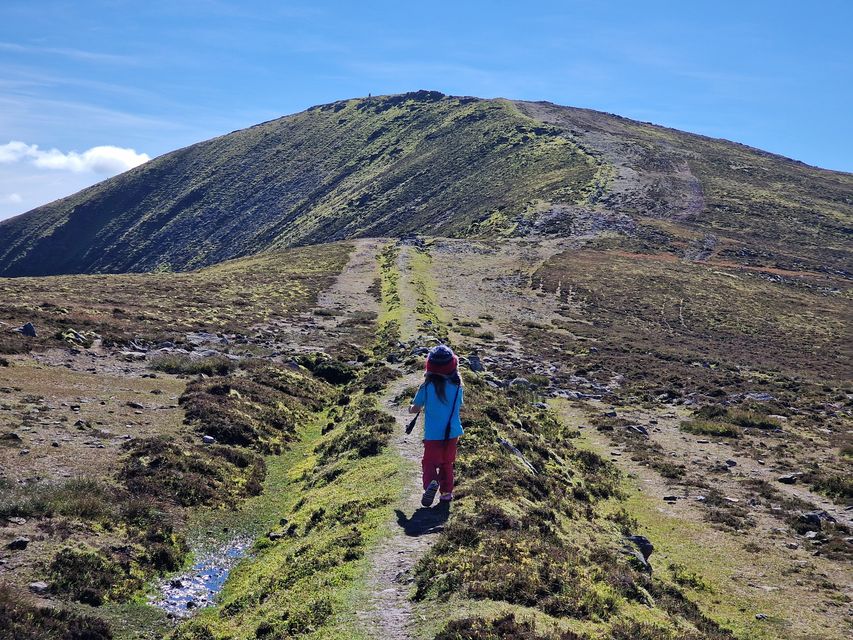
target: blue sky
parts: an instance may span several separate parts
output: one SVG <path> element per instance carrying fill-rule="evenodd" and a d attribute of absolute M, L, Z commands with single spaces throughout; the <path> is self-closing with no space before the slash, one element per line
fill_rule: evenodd
<path fill-rule="evenodd" d="M 403 2 L 300 2 L 236 0 L 4 0 L 0 6 L 0 219 L 73 192 L 145 159 L 188 144 L 321 103 L 343 98 L 427 88 L 455 94 L 540 100 L 597 109 L 699 133 L 735 140 L 827 168 L 853 171 L 853 37 L 853 2 L 841 1 L 601 1 L 525 2 L 437 0 L 408 8 Z"/>

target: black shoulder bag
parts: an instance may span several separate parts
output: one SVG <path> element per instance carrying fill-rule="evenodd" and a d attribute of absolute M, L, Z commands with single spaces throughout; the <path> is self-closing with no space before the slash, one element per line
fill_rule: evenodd
<path fill-rule="evenodd" d="M 450 414 L 448 420 L 445 430 L 444 440 L 445 444 L 450 438 L 451 426 L 452 420 L 456 407 L 456 402 L 458 399 L 459 391 L 461 388 L 461 383 L 457 388 L 451 408 Z"/>

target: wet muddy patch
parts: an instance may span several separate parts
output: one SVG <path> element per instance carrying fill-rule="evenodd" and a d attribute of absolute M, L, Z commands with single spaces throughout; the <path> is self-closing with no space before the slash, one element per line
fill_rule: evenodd
<path fill-rule="evenodd" d="M 238 562 L 248 555 L 252 544 L 251 537 L 238 537 L 220 546 L 197 552 L 195 561 L 190 569 L 163 580 L 158 584 L 156 593 L 149 597 L 149 603 L 163 610 L 171 617 L 187 617 L 199 609 L 213 604 L 216 596 L 221 590 L 230 572 Z"/>

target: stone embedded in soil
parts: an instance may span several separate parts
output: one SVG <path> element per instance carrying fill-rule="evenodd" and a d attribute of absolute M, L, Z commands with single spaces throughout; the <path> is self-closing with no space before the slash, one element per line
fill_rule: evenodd
<path fill-rule="evenodd" d="M 798 480 L 801 474 L 799 473 L 791 473 L 778 477 L 777 481 L 784 484 L 795 484 Z"/>
<path fill-rule="evenodd" d="M 10 331 L 19 333 L 24 336 L 29 337 L 37 337 L 37 332 L 32 322 L 28 322 L 23 325 L 15 328 Z"/>
<path fill-rule="evenodd" d="M 42 581 L 37 581 L 29 584 L 28 587 L 33 593 L 39 594 L 43 594 L 47 592 L 49 588 L 48 584 Z"/>
<path fill-rule="evenodd" d="M 30 542 L 30 539 L 26 537 L 18 537 L 11 541 L 7 546 L 11 550 L 22 550 L 26 549 Z"/>

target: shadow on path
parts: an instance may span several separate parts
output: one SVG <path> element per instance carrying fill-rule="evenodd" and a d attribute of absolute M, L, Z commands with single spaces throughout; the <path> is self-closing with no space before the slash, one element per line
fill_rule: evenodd
<path fill-rule="evenodd" d="M 443 530 L 443 527 L 449 517 L 450 509 L 450 502 L 440 502 L 435 506 L 430 508 L 424 507 L 419 508 L 413 513 L 411 517 L 407 517 L 402 511 L 395 509 L 397 519 L 397 523 L 404 531 L 406 535 L 415 537 L 427 534 L 438 533 Z"/>

